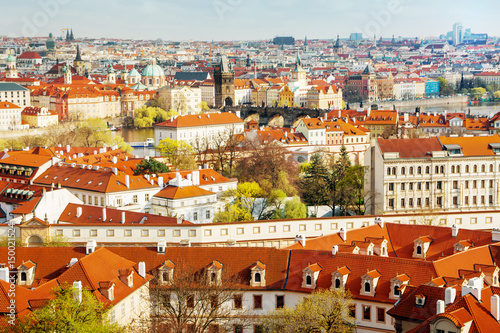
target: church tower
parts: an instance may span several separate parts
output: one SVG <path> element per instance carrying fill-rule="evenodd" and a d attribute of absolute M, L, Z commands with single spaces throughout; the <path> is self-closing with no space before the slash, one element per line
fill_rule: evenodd
<path fill-rule="evenodd" d="M 81 57 L 79 46 L 78 44 L 77 47 L 77 52 L 75 60 L 73 62 L 73 66 L 75 69 L 77 73 L 77 75 L 84 76 L 85 74 L 85 67 L 84 62 Z"/>
<path fill-rule="evenodd" d="M 112 66 L 110 65 L 109 64 L 107 71 L 107 83 L 110 84 L 115 84 L 116 82 L 116 74 Z"/>
<path fill-rule="evenodd" d="M 297 86 L 301 87 L 306 86 L 308 85 L 306 71 L 302 68 L 299 52 L 297 52 L 296 61 L 296 63 L 294 68 L 291 72 L 291 78 L 289 84 L 289 86 Z"/>
<path fill-rule="evenodd" d="M 235 97 L 234 76 L 234 72 L 230 69 L 229 64 L 227 57 L 223 55 L 219 64 L 215 66 L 214 71 L 215 98 L 215 108 L 221 108 L 227 106 L 234 106 Z"/>
<path fill-rule="evenodd" d="M 67 85 L 71 85 L 72 83 L 72 74 L 70 66 L 67 64 L 65 65 L 64 74 L 64 84 Z"/>
<path fill-rule="evenodd" d="M 18 78 L 18 72 L 16 66 L 16 58 L 13 54 L 9 54 L 6 60 L 6 78 Z"/>

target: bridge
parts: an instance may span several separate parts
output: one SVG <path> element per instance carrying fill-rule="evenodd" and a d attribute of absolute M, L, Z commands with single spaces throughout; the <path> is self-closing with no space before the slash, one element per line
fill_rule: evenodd
<path fill-rule="evenodd" d="M 302 108 L 268 107 L 240 106 L 230 107 L 226 106 L 223 111 L 232 112 L 240 111 L 240 118 L 246 121 L 253 120 L 258 122 L 260 126 L 274 125 L 276 122 L 281 123 L 282 120 L 282 126 L 287 127 L 292 127 L 296 121 L 307 116 L 313 118 L 318 117 L 322 117 L 330 111 L 328 110 Z"/>

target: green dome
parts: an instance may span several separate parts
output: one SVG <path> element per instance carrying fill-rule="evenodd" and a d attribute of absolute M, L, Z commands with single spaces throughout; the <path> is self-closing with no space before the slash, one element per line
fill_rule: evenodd
<path fill-rule="evenodd" d="M 159 65 L 153 64 L 149 64 L 143 71 L 142 76 L 145 77 L 164 77 L 165 75 L 163 70 Z"/>
<path fill-rule="evenodd" d="M 129 72 L 128 76 L 131 77 L 140 77 L 140 75 L 136 69 L 134 68 Z"/>
<path fill-rule="evenodd" d="M 15 57 L 11 54 L 9 54 L 6 60 L 6 62 L 16 62 L 16 61 Z"/>

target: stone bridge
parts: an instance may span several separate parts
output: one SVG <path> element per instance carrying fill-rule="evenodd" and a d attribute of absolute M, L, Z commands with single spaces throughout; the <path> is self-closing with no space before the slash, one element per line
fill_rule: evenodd
<path fill-rule="evenodd" d="M 329 110 L 310 109 L 304 108 L 293 108 L 271 107 L 240 106 L 242 107 L 225 107 L 224 110 L 230 112 L 240 111 L 240 117 L 247 122 L 252 119 L 258 122 L 260 126 L 274 125 L 281 122 L 278 118 L 282 117 L 282 126 L 287 127 L 292 127 L 296 121 L 307 116 L 312 118 L 317 117 L 323 117 Z"/>

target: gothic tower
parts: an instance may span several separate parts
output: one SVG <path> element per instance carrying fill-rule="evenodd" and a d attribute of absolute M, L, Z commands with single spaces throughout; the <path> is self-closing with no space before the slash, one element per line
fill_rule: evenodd
<path fill-rule="evenodd" d="M 79 46 L 78 44 L 77 47 L 77 52 L 75 60 L 73 62 L 73 66 L 75 69 L 77 73 L 77 75 L 84 76 L 85 74 L 85 67 L 84 62 L 81 57 Z"/>
<path fill-rule="evenodd" d="M 220 64 L 216 65 L 214 69 L 215 98 L 215 108 L 221 108 L 225 106 L 234 106 L 235 97 L 234 76 L 234 72 L 230 69 L 229 64 L 227 57 L 224 54 L 221 58 Z"/>

